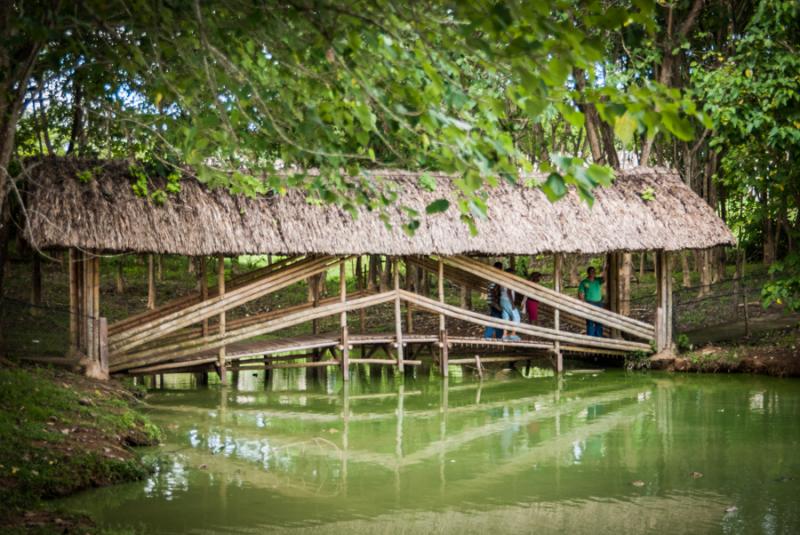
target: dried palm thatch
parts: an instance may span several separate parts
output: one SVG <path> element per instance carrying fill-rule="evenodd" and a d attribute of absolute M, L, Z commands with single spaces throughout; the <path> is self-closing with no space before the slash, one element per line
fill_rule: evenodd
<path fill-rule="evenodd" d="M 471 236 L 453 203 L 446 212 L 424 217 L 414 236 L 409 238 L 399 226 L 406 218 L 399 206 L 410 206 L 424 214 L 425 205 L 439 198 L 454 199 L 450 176 L 432 173 L 438 184 L 434 192 L 420 186 L 418 173 L 399 171 L 376 171 L 375 178 L 389 178 L 399 185 L 398 207 L 388 210 L 392 226 L 388 229 L 377 213 L 361 209 L 356 219 L 340 207 L 311 202 L 302 191 L 251 199 L 220 188 L 212 190 L 188 175 L 182 182 L 181 191 L 159 205 L 133 194 L 128 161 L 89 161 L 53 157 L 36 163 L 31 174 L 28 238 L 39 247 L 77 247 L 90 250 L 166 253 L 189 255 L 234 254 L 385 254 L 389 255 L 454 254 L 504 255 L 555 252 L 596 254 L 610 251 L 681 250 L 735 243 L 732 234 L 715 212 L 670 170 L 645 168 L 622 171 L 612 186 L 596 189 L 596 203 L 590 208 L 573 192 L 552 204 L 539 188 L 505 182 L 488 192 L 488 218 L 478 222 L 478 236 Z M 93 169 L 92 178 L 86 184 L 75 178 L 85 169 Z"/>

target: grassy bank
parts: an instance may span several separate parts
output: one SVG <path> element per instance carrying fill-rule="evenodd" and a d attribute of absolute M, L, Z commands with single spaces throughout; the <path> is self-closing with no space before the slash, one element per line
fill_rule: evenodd
<path fill-rule="evenodd" d="M 99 382 L 67 372 L 40 368 L 24 368 L 8 363 L 0 368 L 0 533 L 52 533 L 93 532 L 90 520 L 48 508 L 47 499 L 68 495 L 84 489 L 138 479 L 147 475 L 148 467 L 134 450 L 134 446 L 155 445 L 159 438 L 159 430 L 137 411 L 138 400 L 133 391 L 116 382 Z"/>
<path fill-rule="evenodd" d="M 710 344 L 683 352 L 671 363 L 669 370 L 685 372 L 724 373 L 753 373 L 784 377 L 800 377 L 800 324 L 791 327 L 764 331 L 748 338 L 741 337 L 731 342 Z"/>

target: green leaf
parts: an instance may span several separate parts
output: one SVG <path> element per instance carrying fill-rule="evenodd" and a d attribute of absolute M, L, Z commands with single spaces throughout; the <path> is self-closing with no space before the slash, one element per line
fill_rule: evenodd
<path fill-rule="evenodd" d="M 426 190 L 431 192 L 435 191 L 437 183 L 434 177 L 428 173 L 423 173 L 418 180 L 419 185 Z"/>
<path fill-rule="evenodd" d="M 416 231 L 420 225 L 420 221 L 415 219 L 405 224 L 402 225 L 402 229 L 407 236 L 413 237 Z"/>
<path fill-rule="evenodd" d="M 679 116 L 676 112 L 668 111 L 664 111 L 662 114 L 662 122 L 668 131 L 681 140 L 686 141 L 693 139 L 694 131 L 692 124 L 685 118 Z"/>
<path fill-rule="evenodd" d="M 450 206 L 450 202 L 446 199 L 438 199 L 427 205 L 426 210 L 426 214 L 433 214 L 443 212 L 447 210 Z"/>
<path fill-rule="evenodd" d="M 542 184 L 541 188 L 546 195 L 549 201 L 553 202 L 563 197 L 567 193 L 567 189 L 563 177 L 556 173 L 551 173 L 548 177 L 544 184 Z"/>
<path fill-rule="evenodd" d="M 615 133 L 627 148 L 633 143 L 633 136 L 637 128 L 637 121 L 631 116 L 629 112 L 627 112 L 617 119 L 614 124 L 614 129 Z"/>
<path fill-rule="evenodd" d="M 582 128 L 584 125 L 584 114 L 575 108 L 571 106 L 562 103 L 558 103 L 556 106 L 561 114 L 573 127 L 578 128 Z"/>
<path fill-rule="evenodd" d="M 587 177 L 595 184 L 603 186 L 610 186 L 614 179 L 615 178 L 613 170 L 607 166 L 602 166 L 594 163 L 589 165 L 586 172 Z"/>

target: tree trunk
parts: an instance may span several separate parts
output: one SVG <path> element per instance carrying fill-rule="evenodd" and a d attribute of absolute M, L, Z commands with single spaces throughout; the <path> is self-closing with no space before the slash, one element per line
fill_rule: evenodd
<path fill-rule="evenodd" d="M 6 202 L 11 177 L 8 172 L 14 148 L 17 125 L 22 113 L 28 88 L 41 47 L 40 42 L 29 42 L 16 49 L 0 47 L 0 73 L 4 73 L 0 82 L 0 211 L 5 213 L 9 207 Z M 0 14 L 0 21 L 3 31 L 2 40 L 13 39 L 10 33 L 16 30 L 13 28 L 16 18 L 16 4 L 12 2 L 3 2 Z M 8 219 L 2 218 L 3 223 L 7 223 Z M 0 279 L 0 290 L 3 283 Z"/>
<path fill-rule="evenodd" d="M 646 264 L 646 252 L 641 252 L 639 255 L 639 276 L 638 283 L 640 283 L 644 280 Z"/>
<path fill-rule="evenodd" d="M 35 307 L 41 306 L 42 301 L 42 283 L 41 262 L 41 258 L 38 252 L 34 250 L 32 257 L 32 273 L 31 296 L 31 304 Z M 33 310 L 34 314 L 39 312 L 38 308 L 34 308 Z"/>
<path fill-rule="evenodd" d="M 679 71 L 681 57 L 674 53 L 683 40 L 693 28 L 703 6 L 705 0 L 693 0 L 688 13 L 680 18 L 681 22 L 676 31 L 673 31 L 674 23 L 674 4 L 670 3 L 662 4 L 667 11 L 665 15 L 666 21 L 666 29 L 662 47 L 662 59 L 657 80 L 666 87 L 674 87 L 673 78 L 674 73 Z M 656 136 L 646 136 L 644 141 L 640 159 L 640 165 L 647 166 L 650 159 L 651 150 Z"/>
<path fill-rule="evenodd" d="M 327 280 L 327 272 L 323 272 L 318 276 L 317 283 L 317 295 L 321 297 L 325 297 L 328 295 Z"/>
<path fill-rule="evenodd" d="M 356 287 L 359 291 L 362 287 L 363 279 L 362 256 L 360 255 L 356 258 L 355 269 L 355 273 Z"/>
<path fill-rule="evenodd" d="M 7 271 L 8 255 L 8 245 L 10 237 L 10 216 L 8 210 L 3 210 L 0 214 L 0 299 L 3 295 L 3 286 L 4 276 Z"/>
<path fill-rule="evenodd" d="M 115 290 L 117 294 L 124 294 L 124 263 L 122 257 L 116 258 L 115 284 Z"/>
<path fill-rule="evenodd" d="M 682 287 L 687 288 L 691 287 L 691 270 L 689 262 L 689 251 L 685 251 L 681 253 L 682 273 Z"/>
<path fill-rule="evenodd" d="M 720 246 L 715 248 L 715 273 L 714 282 L 720 282 L 725 281 L 726 275 L 727 256 L 725 248 Z"/>
<path fill-rule="evenodd" d="M 392 284 L 392 277 L 393 261 L 389 257 L 385 257 L 385 260 L 383 264 L 383 269 L 381 273 L 380 282 L 380 291 L 383 292 L 387 291 L 391 288 Z"/>
<path fill-rule="evenodd" d="M 79 141 L 83 136 L 83 115 L 83 87 L 79 78 L 81 71 L 80 69 L 75 69 L 73 77 L 73 103 L 72 122 L 67 154 L 73 153 Z"/>
<path fill-rule="evenodd" d="M 736 264 L 735 279 L 740 280 L 744 275 L 744 269 L 745 263 L 744 250 L 736 248 Z"/>
<path fill-rule="evenodd" d="M 8 210 L 2 210 L 0 213 L 0 301 L 4 294 L 3 282 L 6 272 L 6 262 L 8 259 L 9 225 L 10 219 Z M 4 356 L 4 329 L 0 328 L 0 356 Z"/>
<path fill-rule="evenodd" d="M 567 259 L 568 263 L 569 282 L 570 286 L 577 286 L 580 282 L 580 274 L 579 270 L 580 256 L 578 255 L 565 255 L 565 259 Z"/>
<path fill-rule="evenodd" d="M 589 146 L 593 161 L 597 163 L 605 163 L 603 156 L 602 143 L 597 125 L 599 124 L 599 119 L 597 111 L 593 104 L 586 104 L 578 102 L 577 105 L 580 111 L 584 113 L 585 123 L 585 129 Z M 580 69 L 574 69 L 573 74 L 578 90 L 582 92 L 585 88 L 586 82 L 584 71 Z"/>
<path fill-rule="evenodd" d="M 374 291 L 378 287 L 380 278 L 379 271 L 380 268 L 379 263 L 379 255 L 370 255 L 369 257 L 367 288 L 370 291 Z"/>
<path fill-rule="evenodd" d="M 765 219 L 763 227 L 763 264 L 766 266 L 770 266 L 775 262 L 777 246 L 774 236 L 774 224 L 771 218 L 768 215 Z"/>
<path fill-rule="evenodd" d="M 700 274 L 700 289 L 698 294 L 699 298 L 708 295 L 711 291 L 710 287 L 711 281 L 711 253 L 709 249 L 705 249 L 697 252 L 697 267 Z"/>

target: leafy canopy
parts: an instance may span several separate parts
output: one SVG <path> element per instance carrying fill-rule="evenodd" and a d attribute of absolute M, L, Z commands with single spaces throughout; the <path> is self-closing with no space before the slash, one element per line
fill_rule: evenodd
<path fill-rule="evenodd" d="M 68 111 L 79 87 L 93 124 L 106 126 L 90 133 L 84 152 L 103 156 L 132 155 L 158 159 L 163 165 L 191 164 L 202 182 L 250 195 L 301 187 L 322 201 L 337 203 L 354 213 L 358 205 L 381 211 L 395 202 L 394 186 L 363 173 L 378 166 L 453 172 L 458 209 L 468 226 L 487 213 L 483 190 L 501 180 L 512 180 L 535 166 L 550 173 L 542 188 L 555 201 L 573 184 L 589 203 L 595 186 L 612 181 L 611 170 L 569 155 L 550 154 L 534 161 L 516 142 L 510 128 L 510 118 L 536 126 L 555 114 L 580 129 L 585 119 L 579 105 L 592 104 L 626 144 L 636 132 L 652 134 L 661 129 L 684 139 L 692 134 L 689 118 L 701 116 L 696 108 L 677 91 L 649 82 L 622 90 L 599 74 L 607 33 L 633 27 L 645 33 L 654 31 L 654 3 L 650 0 L 449 1 L 394 2 L 386 0 L 255 2 L 243 0 L 192 1 L 90 1 L 31 14 L 15 3 L 26 39 L 43 41 L 40 65 L 44 81 L 54 85 L 49 96 Z M 422 215 L 408 208 L 407 231 L 413 231 Z M 450 208 L 444 198 L 427 207 L 430 214 Z M 575 85 L 574 72 L 587 76 L 588 84 Z M 436 182 L 426 174 L 424 186 L 433 189 Z"/>

